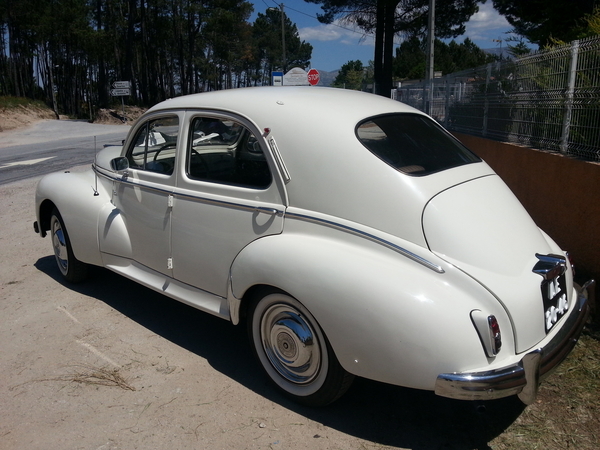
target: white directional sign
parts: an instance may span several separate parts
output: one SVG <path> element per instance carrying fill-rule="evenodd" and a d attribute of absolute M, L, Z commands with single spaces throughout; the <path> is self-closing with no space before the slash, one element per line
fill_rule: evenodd
<path fill-rule="evenodd" d="M 112 87 L 116 89 L 128 89 L 132 86 L 131 85 L 130 81 L 115 81 L 114 83 L 113 81 Z"/>
<path fill-rule="evenodd" d="M 130 94 L 130 89 L 128 88 L 119 88 L 117 89 L 111 89 L 111 96 L 129 96 Z"/>

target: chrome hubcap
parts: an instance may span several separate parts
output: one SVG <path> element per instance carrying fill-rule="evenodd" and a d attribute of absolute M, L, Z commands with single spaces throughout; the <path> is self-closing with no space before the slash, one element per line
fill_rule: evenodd
<path fill-rule="evenodd" d="M 52 242 L 57 263 L 61 272 L 65 273 L 68 268 L 68 256 L 65 238 L 64 233 L 60 224 L 60 223 L 56 217 L 53 217 L 51 227 Z"/>
<path fill-rule="evenodd" d="M 293 383 L 302 384 L 311 382 L 319 373 L 321 361 L 321 351 L 318 339 L 309 323 L 305 320 L 302 314 L 292 306 L 284 304 L 278 304 L 272 306 L 265 311 L 261 319 L 261 337 L 264 350 L 272 365 L 282 377 Z"/>

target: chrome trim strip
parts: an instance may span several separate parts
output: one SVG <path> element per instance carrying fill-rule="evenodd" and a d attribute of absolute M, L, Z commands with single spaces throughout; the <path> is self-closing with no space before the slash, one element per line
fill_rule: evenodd
<path fill-rule="evenodd" d="M 284 183 L 287 184 L 291 181 L 291 177 L 283 160 L 280 153 L 277 145 L 273 137 L 268 139 L 268 143 L 272 152 L 272 154 L 278 167 L 280 170 Z"/>
<path fill-rule="evenodd" d="M 465 400 L 491 400 L 516 395 L 526 404 L 531 404 L 535 399 L 538 384 L 563 362 L 577 342 L 587 319 L 590 309 L 586 290 L 578 290 L 576 307 L 555 337 L 544 347 L 535 349 L 529 352 L 516 364 L 502 368 L 481 372 L 445 373 L 438 375 L 435 386 L 435 393 L 440 396 Z"/>
<path fill-rule="evenodd" d="M 384 246 L 399 253 L 408 258 L 440 274 L 445 273 L 442 267 L 433 263 L 418 255 L 391 242 L 366 232 L 328 220 L 316 218 L 311 216 L 295 213 L 286 212 L 286 218 L 292 218 L 325 226 L 352 234 L 369 240 Z"/>
<path fill-rule="evenodd" d="M 110 180 L 128 184 L 145 189 L 151 190 L 171 195 L 175 197 L 212 205 L 226 207 L 240 210 L 251 211 L 264 214 L 283 216 L 284 211 L 269 207 L 254 206 L 220 200 L 216 200 L 179 192 L 175 189 L 168 190 L 158 188 L 132 181 L 128 179 L 122 179 L 119 177 L 114 177 L 99 171 L 98 174 L 107 178 Z"/>
<path fill-rule="evenodd" d="M 173 193 L 172 189 L 165 189 L 148 185 L 149 184 L 143 184 L 137 181 L 132 180 L 126 176 L 113 176 L 104 172 L 100 169 L 93 165 L 92 164 L 92 169 L 99 175 L 104 177 L 112 181 L 114 181 L 149 190 L 161 193 L 168 195 Z"/>
<path fill-rule="evenodd" d="M 282 216 L 284 215 L 284 211 L 273 208 L 257 206 L 253 206 L 220 200 L 216 200 L 198 196 L 176 192 L 172 192 L 176 198 L 180 198 L 198 202 L 201 203 L 247 211 L 251 211 L 265 214 Z"/>
<path fill-rule="evenodd" d="M 361 237 L 384 246 L 440 274 L 445 273 L 442 267 L 429 261 L 418 255 L 393 243 L 366 232 L 331 221 L 316 218 L 311 216 L 294 213 L 285 213 L 286 217 L 294 218 L 308 222 L 323 225 Z M 203 203 L 250 211 L 272 215 L 284 215 L 284 211 L 281 211 L 274 208 L 270 208 L 251 206 L 219 200 L 215 200 L 197 196 L 159 189 L 111 176 L 102 172 L 97 172 L 101 175 L 109 179 L 169 194 L 173 194 L 176 197 L 182 198 Z"/>

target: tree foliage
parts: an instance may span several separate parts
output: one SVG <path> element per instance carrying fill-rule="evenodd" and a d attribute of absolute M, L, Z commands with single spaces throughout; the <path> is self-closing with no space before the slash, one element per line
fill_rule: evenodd
<path fill-rule="evenodd" d="M 304 0 L 308 2 L 321 4 L 322 14 L 318 16 L 319 20 L 324 23 L 330 23 L 338 17 L 355 24 L 366 32 L 375 34 L 374 76 L 377 89 L 377 93 L 388 96 L 392 85 L 393 61 L 393 46 L 394 36 L 401 34 L 406 37 L 422 37 L 426 34 L 429 8 L 429 0 Z M 435 35 L 441 38 L 457 37 L 465 32 L 465 23 L 478 11 L 478 4 L 485 0 L 437 0 L 435 11 Z"/>
<path fill-rule="evenodd" d="M 480 66 L 496 60 L 494 56 L 486 53 L 482 50 L 468 38 L 460 45 L 453 40 L 447 44 L 438 39 L 435 40 L 434 51 L 435 55 L 434 68 L 436 71 L 440 71 L 444 74 L 452 73 Z M 425 40 L 420 40 L 415 36 L 402 43 L 396 51 L 396 56 L 394 62 L 394 77 L 402 79 L 421 79 L 425 78 L 426 64 L 426 44 Z"/>
<path fill-rule="evenodd" d="M 506 17 L 507 21 L 513 26 L 516 34 L 523 36 L 533 43 L 543 46 L 550 44 L 554 40 L 568 42 L 579 38 L 586 27 L 584 20 L 586 16 L 592 14 L 598 2 L 594 0 L 578 0 L 560 1 L 538 0 L 493 0 L 494 8 L 501 14 Z"/>
<path fill-rule="evenodd" d="M 262 62 L 262 66 L 260 72 L 267 80 L 273 70 L 282 70 L 285 72 L 293 67 L 307 67 L 312 53 L 312 45 L 300 39 L 297 26 L 284 14 L 285 58 L 284 62 L 282 49 L 283 47 L 281 17 L 281 10 L 273 8 L 268 8 L 264 14 L 260 13 L 254 23 L 253 29 L 255 45 L 255 59 Z"/>
<path fill-rule="evenodd" d="M 356 90 L 361 90 L 365 74 L 366 69 L 360 60 L 356 60 L 352 61 L 349 61 L 341 67 L 331 86 L 335 87 Z"/>
<path fill-rule="evenodd" d="M 119 98 L 110 96 L 110 86 L 115 81 L 131 81 L 133 88 L 128 102 L 143 105 L 150 105 L 169 97 L 203 91 L 264 84 L 269 82 L 272 68 L 281 63 L 282 45 L 280 12 L 267 10 L 254 24 L 248 22 L 253 9 L 252 3 L 243 0 L 0 0 L 0 95 L 20 96 L 43 100 L 54 106 L 57 112 L 86 117 L 93 110 Z M 313 47 L 300 40 L 296 26 L 286 16 L 284 23 L 287 63 L 307 67 Z"/>

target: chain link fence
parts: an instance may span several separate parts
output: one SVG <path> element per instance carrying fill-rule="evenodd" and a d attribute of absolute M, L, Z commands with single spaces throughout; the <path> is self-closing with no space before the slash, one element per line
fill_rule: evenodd
<path fill-rule="evenodd" d="M 590 161 L 600 161 L 600 35 L 513 60 L 506 60 L 436 78 L 431 85 L 423 82 L 403 86 L 397 90 L 397 100 L 401 101 L 428 113 L 450 130 L 518 144 L 533 148 L 552 150 Z"/>

